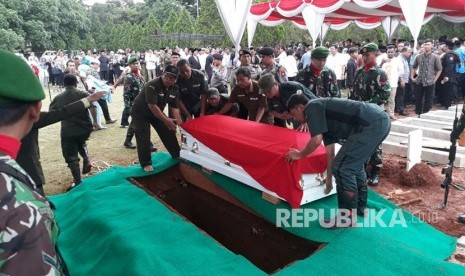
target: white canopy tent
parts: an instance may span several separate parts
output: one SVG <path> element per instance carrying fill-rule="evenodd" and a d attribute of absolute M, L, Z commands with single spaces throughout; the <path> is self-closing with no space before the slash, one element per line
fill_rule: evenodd
<path fill-rule="evenodd" d="M 290 21 L 297 27 L 308 30 L 314 42 L 314 46 L 317 37 L 324 38 L 329 29 L 340 30 L 354 23 L 361 28 L 370 29 L 382 25 L 390 39 L 400 23 L 406 25 L 409 29 L 416 42 L 421 28 L 421 27 L 435 16 L 439 16 L 446 20 L 456 23 L 465 21 L 465 2 L 461 0 L 333 0 L 288 0 L 274 1 L 265 3 L 251 4 L 251 0 L 215 0 L 228 33 L 234 45 L 238 46 L 247 22 L 248 28 L 248 44 L 251 46 L 257 23 L 267 26 L 276 26 L 286 21 Z M 249 12 L 243 13 L 246 8 Z"/>

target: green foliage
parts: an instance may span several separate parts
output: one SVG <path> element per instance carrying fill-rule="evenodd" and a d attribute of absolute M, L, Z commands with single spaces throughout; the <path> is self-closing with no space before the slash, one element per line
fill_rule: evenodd
<path fill-rule="evenodd" d="M 38 52 L 43 50 L 63 48 L 68 50 L 87 49 L 105 49 L 112 50 L 130 48 L 138 50 L 155 49 L 164 46 L 198 47 L 208 45 L 226 47 L 230 47 L 232 43 L 227 34 L 214 0 L 146 0 L 142 3 L 135 4 L 133 0 L 110 0 L 102 4 L 95 4 L 91 7 L 84 6 L 80 0 L 0 0 L 0 47 L 9 49 L 26 48 Z M 288 21 L 276 27 L 266 27 L 258 24 L 252 45 L 259 46 L 266 44 L 273 45 L 279 43 L 286 45 L 294 45 L 300 42 L 312 43 L 308 31 L 299 29 Z M 373 41 L 386 41 L 386 35 L 381 27 L 371 30 L 360 29 L 354 23 L 342 31 L 329 30 L 325 41 L 333 42 L 351 39 L 359 42 L 369 39 Z M 436 17 L 421 29 L 420 38 L 431 37 L 435 39 L 442 35 L 463 37 L 464 24 L 453 24 Z M 197 41 L 159 40 L 152 36 L 161 33 L 167 34 L 190 33 L 220 36 L 214 40 L 201 39 Z M 400 26 L 393 37 L 411 40 L 411 34 L 406 27 Z M 244 33 L 241 45 L 247 45 L 247 32 Z M 265 2 L 269 0 L 254 0 L 254 3 Z M 199 15 L 197 18 L 197 2 L 199 6 Z"/>
<path fill-rule="evenodd" d="M 0 43 L 0 48 L 4 49 L 13 50 L 22 47 L 24 44 L 24 38 L 12 30 L 10 29 L 2 29 L 4 28 L 0 29 L 0 38 L 1 36 Z"/>

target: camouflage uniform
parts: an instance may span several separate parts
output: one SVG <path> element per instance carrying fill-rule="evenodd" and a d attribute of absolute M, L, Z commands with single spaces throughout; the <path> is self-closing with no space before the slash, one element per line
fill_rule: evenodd
<path fill-rule="evenodd" d="M 64 266 L 56 250 L 56 246 L 59 230 L 49 203 L 46 199 L 33 190 L 36 186 L 33 181 L 17 163 L 9 156 L 0 153 L 0 161 L 10 169 L 14 169 L 16 175 L 19 175 L 27 181 L 21 181 L 15 177 L 8 173 L 0 173 L 0 194 L 1 198 L 0 219 L 0 274 L 13 275 L 62 275 Z"/>
<path fill-rule="evenodd" d="M 279 71 L 279 69 L 283 66 L 276 65 L 278 64 L 274 64 L 271 66 L 263 68 L 260 74 L 259 73 L 260 77 L 266 74 L 272 74 L 275 78 L 278 83 L 288 82 L 288 77 L 285 75 L 281 75 Z"/>
<path fill-rule="evenodd" d="M 349 97 L 349 99 L 377 104 L 381 106 L 388 100 L 391 89 L 387 75 L 379 66 L 375 66 L 367 71 L 362 67 L 358 69 L 355 73 L 353 90 Z M 382 162 L 383 158 L 381 144 L 380 144 L 375 151 L 369 160 L 367 164 L 378 168 L 382 167 Z"/>
<path fill-rule="evenodd" d="M 299 71 L 296 77 L 295 76 L 295 81 L 302 83 L 306 87 L 314 94 L 318 97 L 342 97 L 338 86 L 336 77 L 334 71 L 325 66 L 318 77 L 313 71 L 311 66 L 307 66 L 307 67 Z"/>
<path fill-rule="evenodd" d="M 250 65 L 246 67 L 244 67 L 249 69 L 251 73 L 251 79 L 256 80 L 258 80 L 261 74 L 261 70 L 259 66 L 257 65 Z M 233 90 L 236 85 L 236 74 L 238 69 L 242 67 L 238 67 L 234 69 L 233 69 L 231 73 L 230 80 L 231 91 Z"/>
<path fill-rule="evenodd" d="M 131 114 L 131 110 L 134 100 L 141 90 L 145 83 L 145 81 L 141 75 L 138 76 L 132 72 L 130 72 L 125 76 L 124 83 L 123 97 L 124 101 L 124 107 L 122 119 L 122 124 L 124 122 L 128 122 L 128 119 Z M 127 138 L 129 142 L 134 135 L 134 129 L 131 121 L 127 133 Z"/>

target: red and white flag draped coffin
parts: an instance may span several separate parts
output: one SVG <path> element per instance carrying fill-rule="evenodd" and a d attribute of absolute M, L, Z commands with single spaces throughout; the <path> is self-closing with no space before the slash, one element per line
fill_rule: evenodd
<path fill-rule="evenodd" d="M 290 148 L 303 148 L 310 138 L 309 134 L 296 131 L 290 129 L 252 122 L 226 116 L 212 115 L 188 121 L 180 126 L 181 136 L 181 157 L 205 168 L 224 175 L 271 195 L 287 201 L 293 208 L 297 208 L 301 205 L 311 202 L 335 193 L 337 184 L 333 183 L 333 189 L 328 195 L 324 193 L 325 186 L 323 182 L 326 172 L 326 151 L 322 145 L 312 154 L 292 164 L 285 163 L 284 156 Z"/>

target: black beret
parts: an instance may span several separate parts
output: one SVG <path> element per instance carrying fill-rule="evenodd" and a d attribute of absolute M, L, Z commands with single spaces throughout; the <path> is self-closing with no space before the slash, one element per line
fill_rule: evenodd
<path fill-rule="evenodd" d="M 222 60 L 223 59 L 223 55 L 219 53 L 216 53 L 212 55 L 213 58 L 217 60 Z"/>
<path fill-rule="evenodd" d="M 259 51 L 258 50 L 259 54 L 263 55 L 270 56 L 274 55 L 274 49 L 271 47 L 262 47 Z"/>
<path fill-rule="evenodd" d="M 246 55 L 251 55 L 251 52 L 247 49 L 241 49 L 239 52 L 239 56 Z"/>

